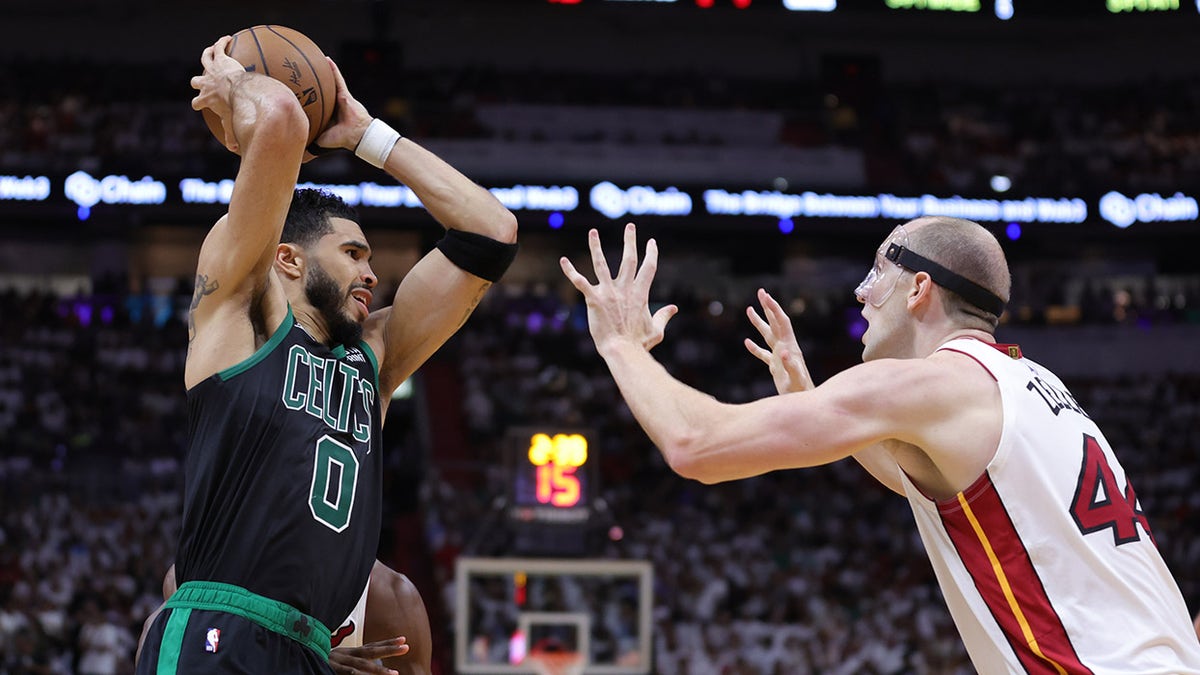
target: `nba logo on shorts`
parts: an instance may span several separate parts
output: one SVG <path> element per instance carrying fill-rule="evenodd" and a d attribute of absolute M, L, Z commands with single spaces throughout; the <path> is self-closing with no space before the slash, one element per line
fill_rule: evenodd
<path fill-rule="evenodd" d="M 218 652 L 220 633 L 220 629 L 216 628 L 208 628 L 206 636 L 205 652 L 214 653 Z"/>

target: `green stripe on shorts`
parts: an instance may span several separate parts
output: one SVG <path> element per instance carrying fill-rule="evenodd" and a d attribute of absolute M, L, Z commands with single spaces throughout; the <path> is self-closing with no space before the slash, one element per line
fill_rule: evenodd
<path fill-rule="evenodd" d="M 160 645 L 159 654 L 156 669 L 156 675 L 176 675 L 180 653 L 185 632 L 192 610 L 188 608 L 179 608 L 171 610 Z"/>

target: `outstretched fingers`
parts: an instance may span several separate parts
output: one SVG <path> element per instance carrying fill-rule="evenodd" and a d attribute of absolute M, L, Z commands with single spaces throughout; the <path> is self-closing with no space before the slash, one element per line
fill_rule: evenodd
<path fill-rule="evenodd" d="M 642 302 L 648 305 L 650 289 L 658 268 L 658 250 L 656 240 L 652 238 L 647 241 L 644 259 L 635 274 L 633 281 L 635 290 Z M 668 323 L 678 312 L 678 307 L 672 303 L 658 309 L 651 317 L 653 327 L 660 341 Z M 627 258 L 633 258 L 636 265 L 636 245 L 634 244 L 633 253 L 629 254 L 629 244 L 636 239 L 634 227 L 631 223 L 627 228 L 626 233 Z"/>
<path fill-rule="evenodd" d="M 758 298 L 761 304 L 775 335 L 780 338 L 792 338 L 794 334 L 791 322 L 779 302 L 764 289 L 759 289 Z"/>
<path fill-rule="evenodd" d="M 634 278 L 639 275 L 638 268 L 638 261 L 636 227 L 633 223 L 627 223 L 624 229 L 622 257 L 616 280 L 620 283 Z"/>
<path fill-rule="evenodd" d="M 765 348 L 761 347 L 748 338 L 743 342 L 752 355 L 769 365 L 778 342 L 790 335 L 790 324 L 776 301 L 763 289 L 758 289 L 758 298 L 763 307 L 763 315 L 759 314 L 755 307 L 747 306 L 746 313 L 749 321 L 761 336 L 766 346 Z"/>
<path fill-rule="evenodd" d="M 588 245 L 593 268 L 596 278 L 596 284 L 592 284 L 565 256 L 560 258 L 560 265 L 565 275 L 575 288 L 587 296 L 592 289 L 613 281 L 622 282 L 633 276 L 636 269 L 636 233 L 633 225 L 629 224 L 626 229 L 625 239 L 622 257 L 617 277 L 614 278 L 603 250 L 598 231 L 593 228 L 588 232 Z"/>
<path fill-rule="evenodd" d="M 753 306 L 748 306 L 746 312 L 747 316 L 752 325 L 762 337 L 769 348 L 774 348 L 775 338 L 772 328 L 766 320 L 761 317 Z"/>
<path fill-rule="evenodd" d="M 743 343 L 750 354 L 769 366 L 771 363 L 772 351 L 765 349 L 757 344 L 750 338 L 745 338 Z"/>
<path fill-rule="evenodd" d="M 564 274 L 570 283 L 586 297 L 592 286 L 590 282 L 578 271 L 565 255 L 560 258 L 560 266 Z"/>
<path fill-rule="evenodd" d="M 641 265 L 634 274 L 633 282 L 638 290 L 643 296 L 648 298 L 650 288 L 657 271 L 658 263 L 658 252 L 656 240 L 652 238 L 647 241 L 645 257 Z M 627 227 L 626 234 L 626 245 L 625 258 L 622 264 L 622 273 L 628 261 L 632 260 L 632 265 L 636 267 L 637 263 L 636 246 L 634 228 L 632 224 Z"/>
<path fill-rule="evenodd" d="M 588 234 L 588 243 L 593 266 L 596 276 L 598 285 L 603 284 L 604 281 L 613 279 L 610 268 L 602 248 L 598 231 L 593 227 Z"/>
<path fill-rule="evenodd" d="M 597 278 L 597 284 L 593 285 L 573 264 L 566 256 L 560 257 L 560 267 L 567 278 L 577 290 L 584 294 L 585 298 L 590 296 L 590 292 L 604 280 L 604 276 L 601 271 L 608 272 L 608 266 L 600 245 L 598 232 L 594 228 L 589 231 L 588 240 L 592 262 Z"/>
<path fill-rule="evenodd" d="M 652 315 L 652 322 L 659 340 L 664 336 L 666 327 L 670 320 L 678 313 L 678 305 L 670 304 L 661 308 Z"/>

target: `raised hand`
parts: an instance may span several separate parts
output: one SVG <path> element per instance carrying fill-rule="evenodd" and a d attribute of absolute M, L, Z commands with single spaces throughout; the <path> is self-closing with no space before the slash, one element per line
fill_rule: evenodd
<path fill-rule="evenodd" d="M 333 72 L 336 84 L 336 101 L 333 118 L 329 126 L 315 139 L 314 144 L 322 148 L 330 150 L 341 148 L 353 151 L 372 119 L 365 107 L 350 94 L 344 77 L 332 58 L 326 57 Z M 306 155 L 306 160 L 311 159 L 312 155 Z"/>
<path fill-rule="evenodd" d="M 766 318 L 761 317 L 752 305 L 747 308 L 747 316 L 764 340 L 766 347 L 762 347 L 749 338 L 745 339 L 744 343 L 749 352 L 767 365 L 780 394 L 809 390 L 815 386 L 807 369 L 802 352 L 796 339 L 791 321 L 777 301 L 763 289 L 759 289 L 757 294 Z"/>
<path fill-rule="evenodd" d="M 357 647 L 339 647 L 331 650 L 329 660 L 332 670 L 338 675 L 399 675 L 396 671 L 381 665 L 380 660 L 406 654 L 409 650 L 405 637 L 396 637 L 390 639 L 371 643 Z"/>
<path fill-rule="evenodd" d="M 239 153 L 238 142 L 233 132 L 231 98 L 231 92 L 235 78 L 246 74 L 245 68 L 225 52 L 232 36 L 224 36 L 203 51 L 201 56 L 202 74 L 191 78 L 190 85 L 199 92 L 192 100 L 191 105 L 194 110 L 209 109 L 219 117 L 224 129 L 224 144 L 231 152 Z"/>
<path fill-rule="evenodd" d="M 630 223 L 625 226 L 622 259 L 615 279 L 602 251 L 598 231 L 590 229 L 588 242 L 597 282 L 594 286 L 580 273 L 566 257 L 560 258 L 560 265 L 567 278 L 584 296 L 588 309 L 589 329 L 599 351 L 603 354 L 606 348 L 616 341 L 632 341 L 649 350 L 662 341 L 667 323 L 678 312 L 678 307 L 672 304 L 661 308 L 651 316 L 647 295 L 657 269 L 658 253 L 654 238 L 647 241 L 644 259 L 639 269 L 635 225 Z"/>

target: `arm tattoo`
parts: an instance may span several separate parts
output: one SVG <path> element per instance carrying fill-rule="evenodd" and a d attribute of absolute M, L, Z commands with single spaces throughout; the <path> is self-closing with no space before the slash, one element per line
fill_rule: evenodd
<path fill-rule="evenodd" d="M 209 276 L 202 274 L 197 274 L 193 296 L 190 306 L 188 318 L 188 340 L 189 348 L 195 336 L 196 331 L 195 326 L 194 313 L 204 296 L 210 295 L 216 291 L 219 287 L 219 282 L 215 279 L 209 280 Z"/>
<path fill-rule="evenodd" d="M 470 302 L 464 312 L 459 324 L 459 328 L 465 323 L 471 314 L 478 305 L 484 295 L 493 283 L 489 282 L 485 282 L 479 289 L 475 297 Z"/>

